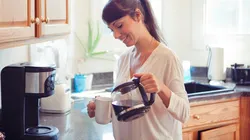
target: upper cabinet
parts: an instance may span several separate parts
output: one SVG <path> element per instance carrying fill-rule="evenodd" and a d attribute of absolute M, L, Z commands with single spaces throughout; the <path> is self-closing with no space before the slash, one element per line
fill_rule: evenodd
<path fill-rule="evenodd" d="M 5 42 L 20 40 L 34 38 L 35 36 L 35 20 L 34 22 L 35 15 L 34 0 L 0 0 L 0 43 Z"/>
<path fill-rule="evenodd" d="M 42 22 L 41 35 L 41 36 L 46 35 L 52 35 L 68 33 L 70 32 L 69 19 L 69 8 L 70 8 L 69 4 L 69 0 L 41 0 L 41 6 L 38 6 L 41 8 L 39 12 L 41 11 L 41 15 L 40 17 Z M 39 34 L 38 35 L 39 37 Z"/>
<path fill-rule="evenodd" d="M 0 0 L 0 49 L 2 46 L 2 44 L 17 42 L 20 42 L 20 45 L 38 42 L 46 38 L 48 40 L 54 37 L 62 36 L 70 33 L 70 23 L 69 19 L 70 11 L 70 0 Z"/>

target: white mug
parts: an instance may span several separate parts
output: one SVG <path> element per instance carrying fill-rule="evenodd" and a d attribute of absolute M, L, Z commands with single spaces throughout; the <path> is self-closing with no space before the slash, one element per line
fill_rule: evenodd
<path fill-rule="evenodd" d="M 99 96 L 95 98 L 95 103 L 96 107 L 95 112 L 95 119 L 98 124 L 106 124 L 110 122 L 111 120 L 111 111 L 112 107 L 111 102 L 112 104 L 112 99 L 108 97 L 103 97 Z"/>

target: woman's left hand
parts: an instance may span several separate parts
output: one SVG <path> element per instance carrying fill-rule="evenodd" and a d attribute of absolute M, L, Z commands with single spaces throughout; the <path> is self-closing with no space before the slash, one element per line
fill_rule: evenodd
<path fill-rule="evenodd" d="M 132 75 L 135 77 L 140 77 L 140 82 L 143 86 L 147 94 L 148 93 L 157 93 L 161 91 L 162 91 L 163 85 L 153 74 L 149 73 L 139 73 Z"/>

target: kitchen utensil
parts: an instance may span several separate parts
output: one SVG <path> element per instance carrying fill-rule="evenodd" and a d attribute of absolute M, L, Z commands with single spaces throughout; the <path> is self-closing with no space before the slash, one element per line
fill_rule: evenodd
<path fill-rule="evenodd" d="M 208 66 L 208 75 L 207 75 L 209 80 L 214 81 L 222 81 L 226 79 L 226 75 L 225 71 L 226 71 L 224 67 L 224 48 L 216 47 L 209 47 L 209 51 Z"/>
<path fill-rule="evenodd" d="M 148 97 L 143 87 L 140 83 L 140 78 L 135 78 L 128 82 L 119 85 L 113 89 L 112 94 L 112 100 L 113 98 L 112 104 L 115 114 L 117 117 L 118 121 L 123 121 L 125 122 L 133 120 L 139 118 L 143 116 L 150 110 L 150 106 L 154 103 L 155 99 L 155 93 L 151 93 L 150 96 L 150 100 L 148 100 Z"/>
<path fill-rule="evenodd" d="M 232 64 L 231 67 L 231 73 L 232 79 L 236 84 L 241 85 L 249 85 L 250 83 L 250 68 L 246 67 L 244 64 L 240 64 L 234 63 L 236 64 Z"/>

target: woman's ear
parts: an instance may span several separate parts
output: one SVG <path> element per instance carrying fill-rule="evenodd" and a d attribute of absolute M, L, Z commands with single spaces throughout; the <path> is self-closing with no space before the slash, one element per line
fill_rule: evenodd
<path fill-rule="evenodd" d="M 137 8 L 135 11 L 135 19 L 138 23 L 139 22 L 143 20 L 143 16 L 141 10 Z"/>

